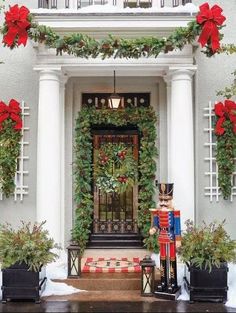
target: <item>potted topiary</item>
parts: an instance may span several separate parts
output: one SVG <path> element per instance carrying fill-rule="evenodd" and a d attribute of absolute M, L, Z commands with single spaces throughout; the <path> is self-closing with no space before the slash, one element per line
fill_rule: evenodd
<path fill-rule="evenodd" d="M 5 303 L 10 299 L 33 299 L 36 303 L 40 303 L 40 294 L 44 287 L 46 279 L 44 266 L 56 259 L 57 255 L 51 251 L 54 248 L 58 248 L 53 239 L 49 238 L 48 231 L 43 229 L 44 221 L 40 224 L 34 223 L 34 224 L 22 222 L 21 226 L 18 230 L 14 230 L 9 223 L 0 226 L 0 262 L 2 269 L 3 278 L 2 283 L 2 302 Z"/>
<path fill-rule="evenodd" d="M 218 224 L 215 222 L 208 225 L 205 223 L 197 228 L 192 221 L 188 220 L 186 223 L 186 231 L 183 233 L 181 246 L 178 250 L 181 260 L 186 263 L 188 270 L 186 273 L 185 280 L 187 289 L 190 295 L 190 303 L 197 301 L 216 301 L 225 303 L 227 300 L 227 292 L 228 288 L 227 284 L 228 262 L 234 262 L 236 259 L 236 241 L 232 240 L 224 228 L 225 221 Z"/>

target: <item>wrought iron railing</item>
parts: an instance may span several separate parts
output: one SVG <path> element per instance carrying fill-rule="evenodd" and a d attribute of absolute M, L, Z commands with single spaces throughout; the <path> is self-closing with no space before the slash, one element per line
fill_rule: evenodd
<path fill-rule="evenodd" d="M 108 0 L 53 0 L 38 0 L 38 8 L 57 9 L 67 9 L 71 8 L 78 9 L 95 4 L 98 5 L 103 5 L 108 3 Z M 123 0 L 123 6 L 125 7 L 129 7 L 134 8 L 141 7 L 146 8 L 158 5 L 158 7 L 177 7 L 181 5 L 184 5 L 188 3 L 192 3 L 192 0 L 159 0 L 154 2 L 153 0 Z M 112 3 L 115 7 L 119 1 L 120 0 L 112 0 Z"/>

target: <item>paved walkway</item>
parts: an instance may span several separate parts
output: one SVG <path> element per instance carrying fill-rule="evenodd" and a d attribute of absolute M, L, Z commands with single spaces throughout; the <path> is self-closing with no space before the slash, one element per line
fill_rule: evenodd
<path fill-rule="evenodd" d="M 118 301 L 120 302 L 108 301 L 105 302 L 101 301 L 97 301 L 93 302 L 89 301 L 44 301 L 39 305 L 32 303 L 11 302 L 4 305 L 0 304 L 0 312 L 72 312 L 105 313 L 111 313 L 115 312 L 124 313 L 129 313 L 136 312 L 134 313 L 145 312 L 236 312 L 236 309 L 231 309 L 224 306 L 224 305 L 212 303 L 200 303 L 190 304 L 187 302 L 177 301 L 179 302 L 155 301 L 152 302 L 143 300 L 145 301 L 137 301 L 133 302 L 129 301 Z"/>
<path fill-rule="evenodd" d="M 65 296 L 54 296 L 43 298 L 41 304 L 35 304 L 32 302 L 9 302 L 6 304 L 0 304 L 0 312 L 73 312 L 104 313 L 131 313 L 135 312 L 139 313 L 144 312 L 224 312 L 236 312 L 236 309 L 228 308 L 224 304 L 210 303 L 199 303 L 189 304 L 188 302 L 180 301 L 166 301 L 160 300 L 154 297 L 141 297 L 139 291 L 91 291 L 89 292 L 83 292 Z"/>

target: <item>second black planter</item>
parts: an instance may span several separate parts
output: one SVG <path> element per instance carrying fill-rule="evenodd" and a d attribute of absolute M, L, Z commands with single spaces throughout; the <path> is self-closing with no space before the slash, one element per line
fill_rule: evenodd
<path fill-rule="evenodd" d="M 190 296 L 190 302 L 192 303 L 195 301 L 208 301 L 221 302 L 225 303 L 227 300 L 227 294 L 228 288 L 227 284 L 228 268 L 227 263 L 221 263 L 220 267 L 213 266 L 211 271 L 209 273 L 209 269 L 201 269 L 193 265 L 186 264 L 188 269 L 184 278 L 186 283 L 186 286 Z"/>
<path fill-rule="evenodd" d="M 27 299 L 31 299 L 38 303 L 40 302 L 40 296 L 41 292 L 44 288 L 46 280 L 45 273 L 45 269 L 41 268 L 41 272 L 29 271 L 27 265 L 23 263 L 24 264 L 16 264 L 6 269 L 1 270 L 3 275 L 2 288 L 2 302 L 5 303 L 9 300 L 13 300 L 18 299 L 22 300 Z"/>

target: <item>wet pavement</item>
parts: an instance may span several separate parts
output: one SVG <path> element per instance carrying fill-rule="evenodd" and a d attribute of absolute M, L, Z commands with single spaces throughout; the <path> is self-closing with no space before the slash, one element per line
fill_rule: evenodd
<path fill-rule="evenodd" d="M 104 313 L 121 312 L 125 313 L 142 312 L 236 312 L 236 309 L 231 308 L 227 308 L 225 305 L 216 303 L 205 303 L 197 302 L 193 304 L 183 301 L 150 301 L 144 299 L 143 301 L 81 301 L 42 301 L 41 304 L 35 304 L 32 302 L 9 302 L 6 304 L 0 304 L 0 312 L 73 312 Z"/>

